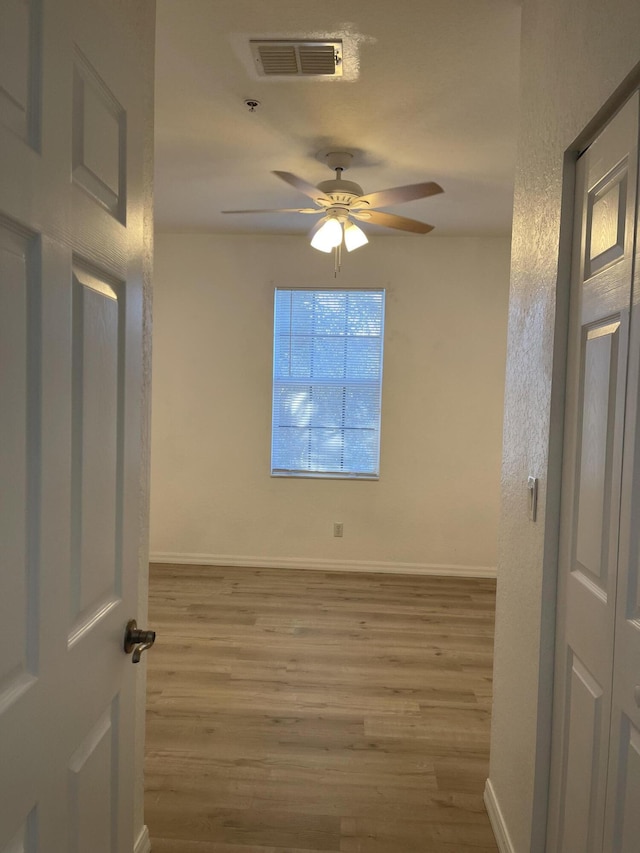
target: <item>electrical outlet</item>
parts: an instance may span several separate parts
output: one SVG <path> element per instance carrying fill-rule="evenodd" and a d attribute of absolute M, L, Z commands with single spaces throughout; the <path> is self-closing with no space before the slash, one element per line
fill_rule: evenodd
<path fill-rule="evenodd" d="M 333 525 L 333 536 L 338 538 L 343 537 L 343 523 L 335 522 Z"/>

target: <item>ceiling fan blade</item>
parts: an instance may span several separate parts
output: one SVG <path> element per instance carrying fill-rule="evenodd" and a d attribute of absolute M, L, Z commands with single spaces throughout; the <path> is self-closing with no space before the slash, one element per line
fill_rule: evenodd
<path fill-rule="evenodd" d="M 303 179 L 291 173 L 282 171 L 273 171 L 272 173 L 310 198 L 317 202 L 321 202 L 330 203 L 331 200 L 321 191 L 314 186 Z"/>
<path fill-rule="evenodd" d="M 354 200 L 353 204 L 365 203 L 374 208 L 383 207 L 406 202 L 417 199 L 429 197 L 443 192 L 442 188 L 435 182 L 422 183 L 392 188 L 364 195 Z"/>
<path fill-rule="evenodd" d="M 386 213 L 378 211 L 357 211 L 350 211 L 350 215 L 357 220 L 400 230 L 408 231 L 416 233 L 426 234 L 433 230 L 434 226 L 411 219 L 393 214 Z"/>
<path fill-rule="evenodd" d="M 259 213 L 293 213 L 314 214 L 323 212 L 323 208 L 307 208 L 305 209 L 295 208 L 289 209 L 258 209 L 236 210 L 228 210 L 220 211 L 224 214 L 236 214 Z"/>

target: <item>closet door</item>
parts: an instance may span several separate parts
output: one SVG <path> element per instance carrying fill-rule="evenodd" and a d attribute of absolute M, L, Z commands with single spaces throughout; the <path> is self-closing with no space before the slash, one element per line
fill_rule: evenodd
<path fill-rule="evenodd" d="M 604 850 L 608 853 L 636 853 L 640 848 L 640 532 L 640 356 L 640 270 L 638 212 L 638 201 L 630 191 L 630 201 L 636 205 L 635 226 L 635 258 L 627 384 L 626 414 L 623 456 L 618 572 L 616 604 L 613 680 L 605 836 Z M 629 187 L 636 188 L 637 175 L 633 167 L 638 165 L 638 153 L 630 152 Z M 637 111 L 638 93 L 633 100 Z"/>
<path fill-rule="evenodd" d="M 622 464 L 633 252 L 638 126 L 638 96 L 624 107 L 577 162 L 577 174 L 563 471 L 551 783 L 547 850 L 551 853 L 600 853 L 603 848 L 612 695 Z"/>

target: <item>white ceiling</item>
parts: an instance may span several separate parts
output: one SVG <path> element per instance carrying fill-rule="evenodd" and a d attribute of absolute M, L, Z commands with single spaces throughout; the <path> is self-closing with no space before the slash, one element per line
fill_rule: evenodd
<path fill-rule="evenodd" d="M 443 195 L 386 209 L 434 224 L 439 235 L 500 235 L 510 231 L 515 147 L 520 8 L 516 0 L 249 0 L 157 0 L 156 143 L 156 227 L 161 230 L 190 230 L 233 233 L 304 233 L 312 223 L 311 217 L 299 215 L 222 216 L 222 209 L 308 206 L 308 199 L 270 173 L 273 169 L 293 172 L 314 184 L 333 175 L 315 156 L 320 150 L 335 147 L 357 150 L 356 162 L 344 176 L 361 184 L 365 192 L 434 179 L 446 190 Z M 345 42 L 345 78 L 284 81 L 258 77 L 252 65 L 248 45 L 250 37 L 319 38 L 340 36 Z M 262 102 L 253 115 L 243 104 L 248 97 Z M 366 231 L 397 235 L 401 232 L 366 226 Z"/>

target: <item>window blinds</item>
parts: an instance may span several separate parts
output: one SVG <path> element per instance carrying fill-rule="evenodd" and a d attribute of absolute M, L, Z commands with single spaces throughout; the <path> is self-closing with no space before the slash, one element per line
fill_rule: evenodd
<path fill-rule="evenodd" d="M 379 473 L 380 426 L 384 315 L 384 291 L 277 289 L 275 293 L 272 441 L 272 474 L 377 478 Z"/>

